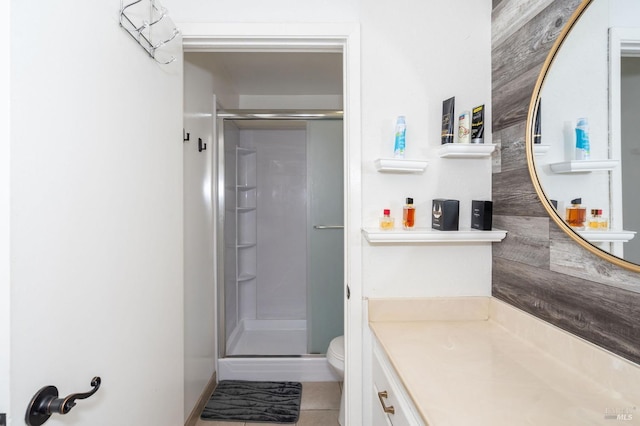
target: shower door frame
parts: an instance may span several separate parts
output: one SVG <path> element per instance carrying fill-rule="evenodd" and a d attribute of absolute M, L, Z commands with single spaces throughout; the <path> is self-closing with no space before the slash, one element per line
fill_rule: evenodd
<path fill-rule="evenodd" d="M 359 424 L 366 417 L 363 380 L 368 374 L 368 365 L 364 360 L 364 315 L 366 302 L 363 298 L 362 271 L 362 184 L 361 110 L 360 97 L 361 76 L 360 67 L 360 29 L 357 23 L 304 24 L 288 23 L 267 24 L 261 23 L 179 23 L 183 37 L 183 48 L 185 52 L 251 51 L 256 52 L 341 52 L 343 57 L 344 161 L 344 203 L 345 207 L 344 240 L 345 295 L 347 299 L 344 305 L 345 335 L 345 381 L 344 385 L 346 417 L 347 424 Z M 217 227 L 219 218 L 214 216 Z"/>
<path fill-rule="evenodd" d="M 225 122 L 249 120 L 254 121 L 307 121 L 337 120 L 341 121 L 344 133 L 344 115 L 342 111 L 313 109 L 309 110 L 299 109 L 295 110 L 269 110 L 239 109 L 229 110 L 216 110 L 216 125 L 215 152 L 217 156 L 214 168 L 214 180 L 218 189 L 215 199 L 215 210 L 217 215 L 216 226 L 216 277 L 218 282 L 217 291 L 218 301 L 217 305 L 218 331 L 218 358 L 259 357 L 308 357 L 313 358 L 324 357 L 325 354 L 312 353 L 308 352 L 301 354 L 266 355 L 258 353 L 233 355 L 228 353 L 227 320 L 226 306 L 227 306 L 225 259 L 224 253 L 227 246 L 225 231 L 227 205 L 226 190 L 229 186 L 225 179 L 226 173 L 226 160 Z M 235 263 L 237 276 L 238 260 L 238 251 L 236 250 Z M 239 294 L 236 288 L 236 310 L 238 310 Z M 242 318 L 236 317 L 236 327 L 240 326 Z M 235 221 L 237 235 L 238 217 L 236 213 Z M 236 172 L 237 174 L 238 161 L 236 157 Z M 307 336 L 307 350 L 309 342 Z"/>

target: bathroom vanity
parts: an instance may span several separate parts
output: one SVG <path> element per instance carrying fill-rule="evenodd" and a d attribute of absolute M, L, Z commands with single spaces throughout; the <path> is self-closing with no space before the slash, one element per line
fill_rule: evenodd
<path fill-rule="evenodd" d="M 396 373 L 394 368 L 381 347 L 378 342 L 375 342 L 373 351 L 372 364 L 372 374 L 373 388 L 372 397 L 373 399 L 372 426 L 387 426 L 390 424 L 397 426 L 425 425 L 420 415 L 410 396 Z"/>
<path fill-rule="evenodd" d="M 606 351 L 494 298 L 486 297 L 423 299 L 369 299 L 369 325 L 374 337 L 372 364 L 373 425 L 494 426 L 519 424 L 544 425 L 595 425 L 614 423 L 607 420 L 617 420 L 631 425 L 640 424 L 640 387 L 640 366 Z"/>

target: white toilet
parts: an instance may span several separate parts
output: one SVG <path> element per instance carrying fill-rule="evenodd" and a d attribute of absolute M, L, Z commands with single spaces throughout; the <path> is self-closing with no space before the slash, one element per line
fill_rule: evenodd
<path fill-rule="evenodd" d="M 331 341 L 326 355 L 327 360 L 342 381 L 344 380 L 344 370 L 345 368 L 344 363 L 345 355 L 344 336 L 338 336 Z M 339 425 L 344 426 L 345 422 L 344 406 L 345 394 L 343 388 L 340 405 L 339 416 Z"/>

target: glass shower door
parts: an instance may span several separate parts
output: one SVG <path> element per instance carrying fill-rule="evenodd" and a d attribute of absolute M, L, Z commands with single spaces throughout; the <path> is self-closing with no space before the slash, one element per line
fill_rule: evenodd
<path fill-rule="evenodd" d="M 343 334 L 344 280 L 344 224 L 343 127 L 343 120 L 308 121 L 307 128 L 308 206 L 308 287 L 307 308 L 308 352 L 312 354 L 325 354 L 332 338 Z"/>

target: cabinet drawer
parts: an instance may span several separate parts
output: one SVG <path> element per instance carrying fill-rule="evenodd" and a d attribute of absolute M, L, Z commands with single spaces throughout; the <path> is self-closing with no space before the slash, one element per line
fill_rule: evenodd
<path fill-rule="evenodd" d="M 381 413 L 385 415 L 389 425 L 396 426 L 426 426 L 424 422 L 420 421 L 416 416 L 412 403 L 408 400 L 401 384 L 395 375 L 394 370 L 377 347 L 374 350 L 372 370 L 373 388 L 373 417 L 375 426 L 385 425 L 378 420 L 382 418 Z"/>

